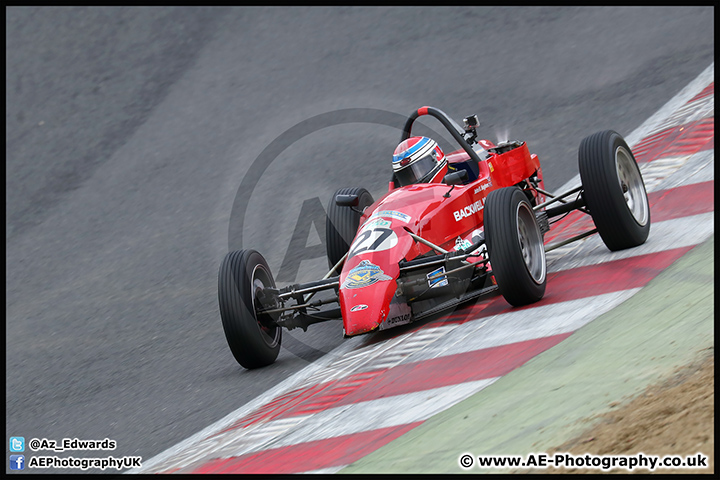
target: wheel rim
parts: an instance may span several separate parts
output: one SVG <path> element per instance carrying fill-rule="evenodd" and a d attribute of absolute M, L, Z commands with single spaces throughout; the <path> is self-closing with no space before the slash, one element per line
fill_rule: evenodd
<path fill-rule="evenodd" d="M 252 291 L 253 313 L 262 337 L 267 345 L 273 347 L 278 343 L 278 337 L 281 330 L 277 327 L 267 326 L 268 322 L 273 320 L 268 313 L 258 317 L 257 310 L 263 306 L 259 303 L 258 293 L 268 286 L 274 286 L 267 271 L 261 265 L 257 265 L 254 269 L 252 275 Z"/>
<path fill-rule="evenodd" d="M 546 273 L 546 267 L 544 246 L 542 236 L 536 224 L 534 214 L 527 204 L 523 202 L 518 205 L 517 214 L 517 219 L 518 239 L 524 263 L 527 270 L 535 283 L 540 284 L 544 281 Z"/>
<path fill-rule="evenodd" d="M 624 197 L 629 210 L 638 224 L 643 226 L 647 223 L 649 210 L 646 191 L 638 167 L 630 153 L 623 147 L 618 147 L 615 153 L 616 167 L 619 183 L 623 192 Z"/>

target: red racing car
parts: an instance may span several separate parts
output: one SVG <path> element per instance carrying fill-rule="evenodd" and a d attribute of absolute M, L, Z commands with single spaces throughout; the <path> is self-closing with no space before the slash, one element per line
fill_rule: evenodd
<path fill-rule="evenodd" d="M 255 250 L 241 250 L 228 253 L 220 265 L 218 284 L 219 306 L 226 339 L 236 360 L 248 370 L 274 363 L 280 350 L 282 328 L 306 328 L 313 323 L 342 319 L 345 337 L 406 324 L 447 310 L 497 289 L 513 307 L 539 301 L 544 296 L 547 271 L 545 253 L 561 244 L 544 246 L 544 234 L 550 230 L 550 219 L 577 209 L 591 216 L 596 228 L 565 241 L 563 245 L 596 232 L 611 251 L 644 244 L 650 229 L 650 210 L 643 179 L 630 148 L 619 134 L 610 130 L 590 135 L 582 141 L 578 152 L 581 186 L 556 195 L 543 190 L 541 163 L 524 142 L 493 143 L 477 139 L 478 117 L 466 117 L 462 128 L 436 107 L 421 107 L 408 118 L 394 160 L 394 173 L 387 193 L 376 202 L 365 188 L 346 188 L 338 190 L 330 202 L 327 213 L 326 244 L 330 270 L 323 280 L 277 288 L 265 258 Z M 444 126 L 461 148 L 445 156 L 432 140 L 410 135 L 416 118 L 431 115 Z M 433 170 L 421 179 L 423 165 Z"/>

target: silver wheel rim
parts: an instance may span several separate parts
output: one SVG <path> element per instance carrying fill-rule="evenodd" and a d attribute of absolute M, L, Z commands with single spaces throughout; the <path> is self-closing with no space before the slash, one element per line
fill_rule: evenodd
<path fill-rule="evenodd" d="M 278 341 L 278 337 L 279 329 L 276 327 L 266 327 L 258 318 L 257 313 L 257 309 L 260 305 L 258 301 L 256 301 L 257 293 L 265 288 L 267 282 L 267 285 L 273 285 L 269 280 L 269 276 L 265 270 L 261 265 L 256 265 L 252 274 L 252 283 L 253 281 L 252 292 L 253 314 L 255 318 L 262 337 L 266 344 L 272 347 L 276 345 Z"/>
<path fill-rule="evenodd" d="M 620 185 L 628 208 L 637 223 L 641 226 L 646 225 L 649 215 L 649 206 L 646 192 L 641 175 L 636 163 L 630 153 L 623 147 L 618 147 L 615 152 L 615 160 L 618 179 Z"/>
<path fill-rule="evenodd" d="M 542 236 L 539 229 L 536 224 L 534 214 L 527 203 L 523 202 L 518 205 L 516 217 L 517 221 L 518 239 L 524 263 L 528 272 L 535 283 L 540 284 L 544 281 L 546 273 L 545 251 Z"/>

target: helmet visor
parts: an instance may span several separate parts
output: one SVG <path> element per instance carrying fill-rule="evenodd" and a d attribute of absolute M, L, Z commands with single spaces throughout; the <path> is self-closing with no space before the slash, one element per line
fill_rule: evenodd
<path fill-rule="evenodd" d="M 400 186 L 406 186 L 416 183 L 424 177 L 436 167 L 438 163 L 435 156 L 431 154 L 429 154 L 409 165 L 395 172 L 396 177 Z"/>

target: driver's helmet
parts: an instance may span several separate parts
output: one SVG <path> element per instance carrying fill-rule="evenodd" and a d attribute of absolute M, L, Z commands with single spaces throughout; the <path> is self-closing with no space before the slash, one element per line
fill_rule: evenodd
<path fill-rule="evenodd" d="M 399 187 L 405 186 L 417 183 L 426 183 L 441 182 L 448 171 L 447 161 L 443 152 L 435 141 L 427 137 L 415 136 L 405 140 L 397 146 L 393 154 L 393 171 Z"/>

